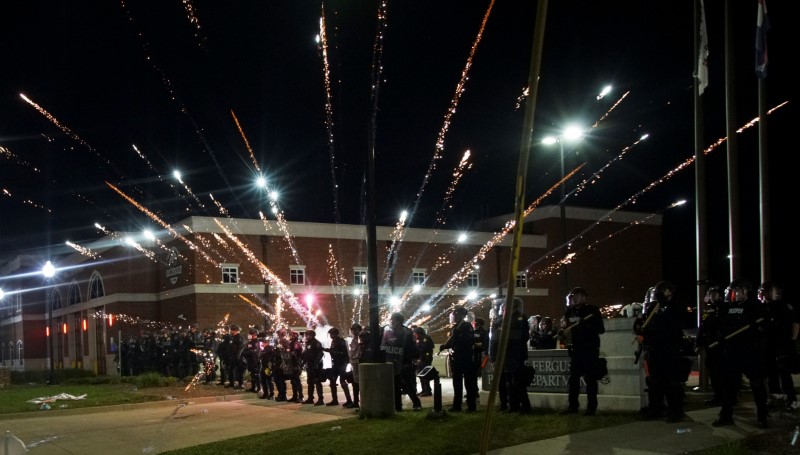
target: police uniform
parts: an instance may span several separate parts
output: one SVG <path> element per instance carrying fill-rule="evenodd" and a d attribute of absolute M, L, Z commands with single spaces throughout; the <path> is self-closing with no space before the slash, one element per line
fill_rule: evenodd
<path fill-rule="evenodd" d="M 416 346 L 411 331 L 402 324 L 403 316 L 399 313 L 394 313 L 391 317 L 391 325 L 384 329 L 380 349 L 384 352 L 386 361 L 392 364 L 394 376 L 394 391 L 395 411 L 402 412 L 402 393 L 406 393 L 412 401 L 414 411 L 421 410 L 421 402 L 416 392 L 416 383 L 412 361 L 418 357 Z"/>
<path fill-rule="evenodd" d="M 452 349 L 451 359 L 454 397 L 452 406 L 449 410 L 454 413 L 462 410 L 462 402 L 465 388 L 468 411 L 475 411 L 478 396 L 477 375 L 473 361 L 473 329 L 469 322 L 462 320 L 468 313 L 463 307 L 457 307 L 453 312 L 454 320 L 448 340 L 440 346 L 439 351 L 446 349 Z"/>
<path fill-rule="evenodd" d="M 765 359 L 765 333 L 766 307 L 748 295 L 752 287 L 748 281 L 737 279 L 732 282 L 726 292 L 726 305 L 720 316 L 720 338 L 715 341 L 719 344 L 710 349 L 721 349 L 721 369 L 722 403 L 718 419 L 712 422 L 713 426 L 733 425 L 733 406 L 736 401 L 742 373 L 748 378 L 754 401 L 756 405 L 758 425 L 764 429 L 768 424 L 767 394 L 765 380 L 766 376 Z"/>
<path fill-rule="evenodd" d="M 582 378 L 585 382 L 587 400 L 586 415 L 594 415 L 597 409 L 598 379 L 591 374 L 599 360 L 600 340 L 599 335 L 605 332 L 602 316 L 598 307 L 587 303 L 571 304 L 567 307 L 563 319 L 567 325 L 564 331 L 569 331 L 570 343 L 568 347 L 570 358 L 570 373 L 568 381 L 568 413 L 577 413 L 579 409 L 579 404 L 578 400 Z M 573 299 L 576 294 L 580 294 L 586 297 L 588 293 L 582 288 L 576 287 L 571 290 L 568 299 Z"/>

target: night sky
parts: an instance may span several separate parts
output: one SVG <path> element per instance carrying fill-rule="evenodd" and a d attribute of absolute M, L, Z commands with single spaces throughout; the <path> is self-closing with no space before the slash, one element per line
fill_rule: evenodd
<path fill-rule="evenodd" d="M 0 37 L 4 45 L 0 87 L 0 256 L 64 251 L 66 239 L 78 244 L 102 237 L 94 222 L 112 231 L 138 231 L 159 226 L 107 186 L 108 181 L 170 224 L 192 215 L 259 218 L 259 211 L 274 220 L 267 197 L 254 183 L 259 174 L 280 194 L 278 205 L 287 221 L 363 224 L 366 153 L 375 149 L 377 224 L 394 226 L 402 209 L 412 212 L 408 224 L 420 228 L 465 229 L 479 219 L 512 213 L 525 105 L 518 102 L 528 81 L 536 2 L 496 2 L 481 29 L 490 1 L 386 2 L 385 20 L 378 21 L 379 2 L 244 1 L 230 2 L 159 0 L 117 2 L 12 0 L 0 2 Z M 567 199 L 567 205 L 664 213 L 664 275 L 691 294 L 694 283 L 694 167 L 690 165 L 651 190 L 641 192 L 694 155 L 692 0 L 603 2 L 567 0 L 549 2 L 526 197 L 531 202 L 559 179 L 559 149 L 538 143 L 571 122 L 588 129 L 580 144 L 565 146 L 566 169 L 586 164 L 566 186 L 568 192 L 602 169 L 599 179 Z M 789 120 L 796 120 L 795 91 L 789 88 L 789 23 L 786 3 L 770 2 L 768 108 L 790 101 L 770 117 L 769 130 L 773 234 L 773 277 L 788 283 L 788 270 L 780 267 L 796 251 L 787 234 L 787 189 L 790 154 Z M 756 0 L 734 4 L 735 123 L 739 128 L 757 116 L 756 78 L 753 70 Z M 758 282 L 758 208 L 757 127 L 739 133 L 743 274 Z M 725 113 L 723 0 L 707 0 L 711 81 L 705 95 L 704 142 L 707 146 L 725 136 Z M 710 279 L 728 279 L 725 145 L 708 154 Z M 327 52 L 316 42 L 324 5 Z M 20 97 L 21 93 L 51 115 L 50 119 Z M 609 83 L 614 90 L 600 100 L 596 94 Z M 682 207 L 664 210 L 679 198 L 690 202 Z M 542 204 L 558 204 L 557 191 Z M 186 187 L 171 175 L 179 169 Z M 468 165 L 458 166 L 469 149 Z"/>

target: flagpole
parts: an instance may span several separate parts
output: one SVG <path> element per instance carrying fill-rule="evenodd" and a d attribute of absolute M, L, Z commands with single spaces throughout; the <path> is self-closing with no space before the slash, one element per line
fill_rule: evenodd
<path fill-rule="evenodd" d="M 725 0 L 725 93 L 726 105 L 726 134 L 728 198 L 729 250 L 730 280 L 732 281 L 739 276 L 740 270 L 739 244 L 740 240 L 740 221 L 738 173 L 738 139 L 736 129 L 736 122 L 734 71 L 733 16 L 733 0 Z"/>
<path fill-rule="evenodd" d="M 758 140 L 759 172 L 759 184 L 760 250 L 761 282 L 767 281 L 771 275 L 771 266 L 770 218 L 768 150 L 767 139 L 768 119 L 766 103 L 766 87 L 767 61 L 766 32 L 768 28 L 767 15 L 765 0 L 760 0 L 757 21 L 756 54 L 756 69 L 758 85 L 758 113 L 759 117 Z"/>
<path fill-rule="evenodd" d="M 706 164 L 703 143 L 704 130 L 703 125 L 704 110 L 701 96 L 708 82 L 707 65 L 708 48 L 703 0 L 694 0 L 694 45 L 696 66 L 695 70 L 694 113 L 695 183 L 696 202 L 695 206 L 696 226 L 696 276 L 698 284 L 696 288 L 696 326 L 699 327 L 704 308 L 703 306 L 706 287 L 699 284 L 708 281 L 707 240 L 707 213 Z M 709 383 L 705 363 L 704 352 L 699 363 L 700 369 L 699 385 L 703 391 L 707 391 Z"/>
<path fill-rule="evenodd" d="M 498 392 L 500 379 L 504 368 L 511 324 L 511 317 L 516 284 L 516 274 L 518 269 L 524 219 L 526 181 L 538 88 L 538 83 L 541 70 L 541 60 L 548 3 L 548 0 L 541 0 L 537 2 L 537 7 L 531 52 L 531 62 L 528 79 L 528 88 L 529 94 L 525 102 L 525 111 L 523 121 L 523 129 L 516 180 L 515 206 L 515 223 L 514 227 L 506 295 L 496 362 L 493 366 L 493 371 L 485 418 L 481 436 L 480 455 L 486 455 L 489 443 L 489 439 L 494 415 L 494 405 Z"/>

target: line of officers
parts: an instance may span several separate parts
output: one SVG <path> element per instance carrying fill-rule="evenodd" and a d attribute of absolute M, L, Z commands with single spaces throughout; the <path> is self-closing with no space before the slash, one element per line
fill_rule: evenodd
<path fill-rule="evenodd" d="M 734 425 L 733 408 L 737 402 L 743 376 L 748 379 L 756 409 L 757 424 L 761 429 L 769 426 L 770 408 L 775 409 L 780 405 L 790 410 L 798 408 L 792 375 L 800 372 L 797 341 L 800 330 L 800 313 L 790 303 L 783 301 L 781 288 L 774 282 L 763 282 L 755 293 L 752 283 L 744 279 L 735 279 L 725 288 L 710 283 L 705 298 L 706 305 L 694 344 L 687 347 L 683 326 L 685 307 L 674 301 L 675 285 L 664 280 L 649 289 L 644 303 L 643 314 L 634 322 L 634 331 L 640 343 L 637 361 L 642 357 L 647 378 L 648 406 L 643 410 L 645 419 L 665 419 L 668 423 L 683 420 L 684 384 L 691 372 L 691 361 L 687 356 L 697 353 L 705 364 L 714 397 L 706 401 L 707 406 L 720 406 L 718 418 L 711 424 L 715 426 Z M 774 399 L 769 402 L 770 392 Z"/>

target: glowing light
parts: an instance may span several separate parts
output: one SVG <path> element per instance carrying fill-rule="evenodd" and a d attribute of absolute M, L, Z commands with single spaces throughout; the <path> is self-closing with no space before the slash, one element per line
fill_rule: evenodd
<path fill-rule="evenodd" d="M 277 201 L 279 197 L 279 193 L 276 191 L 274 190 L 269 193 L 269 197 L 271 201 Z M 274 213 L 276 209 L 277 211 L 277 207 L 275 207 L 274 209 L 273 207 L 273 211 Z"/>
<path fill-rule="evenodd" d="M 477 297 L 477 293 L 474 291 L 472 291 L 468 293 L 466 297 L 469 300 L 475 300 Z"/>
<path fill-rule="evenodd" d="M 5 295 L 4 291 L 0 288 L 0 300 L 2 300 L 3 299 Z"/>
<path fill-rule="evenodd" d="M 601 99 L 608 94 L 612 90 L 612 86 L 610 85 L 608 85 L 604 87 L 599 94 L 598 94 L 596 99 L 599 100 Z"/>
<path fill-rule="evenodd" d="M 267 180 L 263 176 L 259 176 L 257 180 L 257 186 L 261 188 L 266 188 L 267 186 Z"/>
<path fill-rule="evenodd" d="M 315 300 L 315 296 L 312 294 L 306 294 L 305 297 L 305 301 L 306 305 L 310 307 L 314 304 Z"/>
<path fill-rule="evenodd" d="M 394 305 L 398 305 L 401 301 L 401 300 L 399 297 L 395 296 L 391 296 L 389 300 L 389 303 L 394 306 Z"/>
<path fill-rule="evenodd" d="M 420 309 L 423 311 L 429 311 L 431 308 L 430 304 L 426 304 L 428 303 L 421 305 Z"/>
<path fill-rule="evenodd" d="M 352 293 L 353 293 L 354 296 L 361 296 L 363 292 L 361 288 L 355 288 Z"/>
<path fill-rule="evenodd" d="M 641 136 L 639 140 L 641 141 L 647 139 L 649 136 L 649 134 L 645 134 Z"/>
<path fill-rule="evenodd" d="M 48 260 L 44 265 L 42 269 L 42 274 L 43 274 L 45 278 L 52 278 L 55 274 L 55 267 L 52 263 L 52 262 Z"/>
<path fill-rule="evenodd" d="M 134 246 L 135 247 L 137 245 L 134 239 L 133 238 L 128 236 L 129 237 L 125 237 L 124 242 L 130 246 Z"/>
<path fill-rule="evenodd" d="M 421 289 L 421 285 L 419 284 L 414 284 L 412 288 L 413 292 L 415 293 L 420 291 Z"/>
<path fill-rule="evenodd" d="M 143 232 L 144 237 L 148 239 L 149 240 L 154 241 L 156 238 L 154 234 L 151 230 L 147 229 L 146 228 Z"/>
<path fill-rule="evenodd" d="M 467 240 L 467 236 L 465 233 L 461 233 L 458 237 L 457 242 L 459 243 L 463 243 Z"/>
<path fill-rule="evenodd" d="M 406 222 L 408 216 L 408 212 L 407 210 L 403 210 L 401 213 L 399 220 L 401 223 L 405 223 L 405 220 Z"/>
<path fill-rule="evenodd" d="M 182 175 L 180 171 L 176 170 L 174 171 L 173 172 L 173 177 L 181 183 L 183 183 L 182 179 Z"/>

